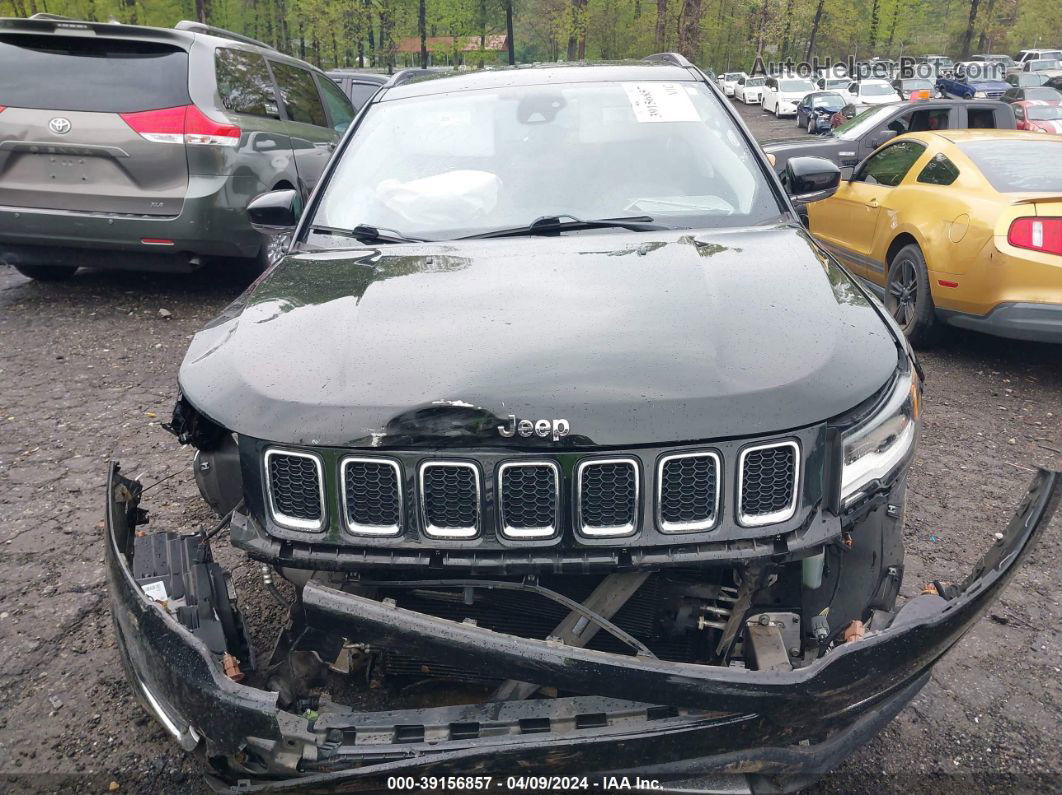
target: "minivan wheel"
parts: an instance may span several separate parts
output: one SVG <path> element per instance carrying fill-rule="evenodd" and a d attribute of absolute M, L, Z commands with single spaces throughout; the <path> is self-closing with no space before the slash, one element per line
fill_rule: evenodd
<path fill-rule="evenodd" d="M 40 281 L 61 281 L 69 279 L 77 272 L 79 266 L 56 266 L 34 265 L 14 265 L 15 269 L 25 276 Z"/>
<path fill-rule="evenodd" d="M 940 324 L 936 317 L 925 260 L 920 248 L 913 243 L 900 249 L 890 262 L 885 291 L 885 305 L 914 347 L 931 347 L 940 337 Z"/>

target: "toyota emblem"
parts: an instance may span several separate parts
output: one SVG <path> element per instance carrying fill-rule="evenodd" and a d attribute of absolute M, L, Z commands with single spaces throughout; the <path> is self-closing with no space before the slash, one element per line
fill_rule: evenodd
<path fill-rule="evenodd" d="M 63 135 L 69 132 L 72 127 L 71 123 L 68 119 L 61 117 L 57 117 L 49 120 L 49 128 L 54 134 Z"/>

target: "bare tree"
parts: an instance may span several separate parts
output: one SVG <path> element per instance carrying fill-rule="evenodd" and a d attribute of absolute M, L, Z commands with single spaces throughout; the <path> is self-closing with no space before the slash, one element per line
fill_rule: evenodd
<path fill-rule="evenodd" d="M 880 22 L 880 0 L 873 0 L 871 11 L 871 16 L 869 32 L 869 46 L 872 53 L 876 47 Z"/>
<path fill-rule="evenodd" d="M 585 13 L 588 0 L 571 0 L 570 9 L 570 26 L 567 53 L 567 60 L 581 60 L 585 58 L 586 40 L 586 24 Z"/>
<path fill-rule="evenodd" d="M 515 65 L 516 61 L 515 54 L 513 11 L 513 6 L 514 0 L 505 0 L 506 28 L 506 34 L 508 54 L 508 61 L 509 65 Z"/>
<path fill-rule="evenodd" d="M 813 55 L 816 38 L 823 15 L 825 0 L 818 0 L 815 14 L 813 20 L 807 47 L 805 54 L 805 61 L 809 61 Z"/>
<path fill-rule="evenodd" d="M 971 0 L 970 12 L 967 25 L 963 36 L 961 48 L 961 59 L 967 60 L 970 54 L 972 40 L 976 23 L 976 19 L 980 3 L 980 0 Z"/>
<path fill-rule="evenodd" d="M 655 44 L 657 52 L 662 52 L 666 50 L 666 28 L 667 0 L 657 0 L 657 13 L 655 33 Z"/>
<path fill-rule="evenodd" d="M 700 38 L 702 15 L 702 0 L 683 0 L 680 14 L 678 48 L 681 53 L 692 61 L 699 59 L 700 51 Z"/>
<path fill-rule="evenodd" d="M 418 29 L 420 40 L 420 64 L 422 69 L 427 69 L 428 65 L 427 33 L 426 12 L 426 0 L 419 0 L 418 11 Z"/>

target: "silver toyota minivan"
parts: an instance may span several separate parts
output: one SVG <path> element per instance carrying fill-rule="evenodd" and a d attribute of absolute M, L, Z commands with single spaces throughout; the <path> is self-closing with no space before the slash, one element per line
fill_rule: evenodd
<path fill-rule="evenodd" d="M 347 96 L 322 71 L 254 40 L 195 22 L 181 22 L 172 30 L 38 15 L 29 19 L 0 19 L 0 73 L 11 78 L 0 83 L 0 260 L 36 279 L 68 279 L 80 266 L 183 272 L 213 259 L 259 271 L 282 252 L 283 238 L 268 242 L 248 224 L 245 208 L 253 197 L 273 189 L 295 189 L 307 198 L 355 112 Z"/>

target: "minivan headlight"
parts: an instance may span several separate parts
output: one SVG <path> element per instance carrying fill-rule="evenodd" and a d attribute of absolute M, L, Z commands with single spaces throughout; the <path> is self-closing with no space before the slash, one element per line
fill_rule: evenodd
<path fill-rule="evenodd" d="M 888 398 L 874 415 L 842 435 L 841 507 L 846 508 L 853 504 L 876 483 L 883 481 L 908 459 L 915 447 L 919 429 L 920 387 L 913 367 L 897 379 Z"/>

